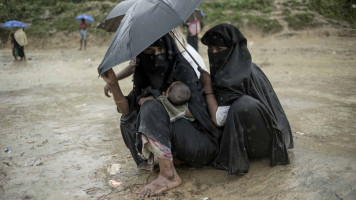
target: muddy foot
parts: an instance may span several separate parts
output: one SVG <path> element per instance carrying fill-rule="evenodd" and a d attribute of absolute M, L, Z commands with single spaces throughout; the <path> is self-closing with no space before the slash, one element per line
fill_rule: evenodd
<path fill-rule="evenodd" d="M 171 179 L 170 180 L 161 175 L 158 176 L 157 179 L 156 179 L 149 184 L 142 188 L 140 191 L 136 192 L 137 193 L 141 196 L 139 197 L 151 197 L 160 194 L 173 188 L 177 187 L 181 185 L 182 181 L 178 175 L 177 174 Z"/>

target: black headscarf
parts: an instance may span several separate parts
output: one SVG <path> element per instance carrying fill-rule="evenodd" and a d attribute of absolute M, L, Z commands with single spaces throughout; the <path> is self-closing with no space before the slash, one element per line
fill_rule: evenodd
<path fill-rule="evenodd" d="M 212 84 L 219 105 L 229 105 L 236 99 L 246 92 L 246 82 L 251 74 L 251 56 L 247 46 L 247 40 L 237 28 L 229 24 L 221 24 L 214 27 L 205 33 L 201 40 L 203 44 L 210 46 L 228 47 L 228 49 L 224 51 L 216 53 L 209 53 L 210 70 L 211 74 Z"/>
<path fill-rule="evenodd" d="M 142 69 L 146 72 L 147 77 L 149 80 L 150 84 L 153 89 L 165 89 L 166 85 L 162 84 L 164 81 L 164 76 L 169 69 L 169 66 L 173 63 L 171 62 L 170 62 L 167 56 L 167 52 L 162 53 L 157 55 L 142 53 L 139 56 L 139 61 L 142 65 Z M 154 42 L 151 46 L 160 47 L 166 49 L 167 47 L 166 43 L 164 42 L 163 38 L 160 38 L 160 39 Z"/>
<path fill-rule="evenodd" d="M 209 55 L 209 59 L 212 63 L 211 70 L 212 85 L 217 98 L 219 106 L 224 105 L 230 105 L 242 95 L 249 95 L 261 102 L 265 107 L 268 125 L 272 128 L 272 140 L 271 165 L 280 164 L 285 164 L 289 163 L 289 158 L 287 153 L 285 141 L 290 140 L 290 147 L 294 146 L 290 127 L 286 116 L 277 96 L 274 91 L 272 86 L 267 78 L 260 68 L 256 64 L 252 63 L 250 53 L 247 47 L 247 40 L 237 28 L 232 25 L 226 24 L 221 24 L 214 27 L 205 33 L 201 40 L 204 45 L 212 46 L 229 47 L 223 52 Z M 220 65 L 213 65 L 216 63 L 220 63 Z"/>
<path fill-rule="evenodd" d="M 166 90 L 173 81 L 180 81 L 186 84 L 189 88 L 191 92 L 191 97 L 188 103 L 188 108 L 202 128 L 209 138 L 217 143 L 220 133 L 219 129 L 212 123 L 210 116 L 207 110 L 207 105 L 204 96 L 203 97 L 204 92 L 200 82 L 196 75 L 194 70 L 184 58 L 175 45 L 174 41 L 168 33 L 152 44 L 151 46 L 165 47 L 165 53 L 158 55 L 159 56 L 165 56 L 160 58 L 161 59 L 160 63 L 164 63 L 165 67 L 159 66 L 160 69 L 154 70 L 156 65 L 150 65 L 142 61 L 147 61 L 147 56 L 142 53 L 137 56 L 137 64 L 134 75 L 134 86 L 133 90 L 128 97 L 130 104 L 130 112 L 138 108 L 138 100 L 142 97 L 151 95 L 155 97 L 161 95 L 162 91 Z M 160 60 L 156 57 L 156 61 Z"/>

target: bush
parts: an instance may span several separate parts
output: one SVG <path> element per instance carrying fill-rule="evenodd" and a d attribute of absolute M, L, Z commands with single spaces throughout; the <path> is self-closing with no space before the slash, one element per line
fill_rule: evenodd
<path fill-rule="evenodd" d="M 312 27 L 313 25 L 314 18 L 314 14 L 310 13 L 299 13 L 301 14 L 289 15 L 284 18 L 284 20 L 288 22 L 288 26 L 293 29 L 296 30 L 301 30 L 307 27 Z"/>
<path fill-rule="evenodd" d="M 322 0 L 308 0 L 308 7 L 312 10 L 314 10 L 323 15 L 326 17 L 345 20 L 351 23 L 355 23 L 356 19 L 356 9 L 351 6 L 356 3 L 355 2 L 350 0 L 326 0 L 328 1 Z"/>
<path fill-rule="evenodd" d="M 275 33 L 279 32 L 284 29 L 277 19 L 268 19 L 267 17 L 263 16 L 247 15 L 249 16 L 246 16 L 248 19 L 247 25 L 261 30 L 265 33 Z"/>

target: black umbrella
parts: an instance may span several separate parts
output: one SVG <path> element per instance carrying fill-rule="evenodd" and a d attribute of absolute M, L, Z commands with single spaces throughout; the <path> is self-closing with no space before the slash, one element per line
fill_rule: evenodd
<path fill-rule="evenodd" d="M 109 32 L 116 32 L 121 22 L 129 8 L 138 0 L 124 0 L 115 6 L 110 12 L 103 22 L 102 22 L 96 27 L 105 30 Z M 193 13 L 189 16 L 186 22 L 189 22 L 195 19 L 202 19 L 206 17 L 206 15 L 199 9 L 195 9 Z"/>
<path fill-rule="evenodd" d="M 128 10 L 137 0 L 124 0 L 115 6 L 108 15 L 103 22 L 102 22 L 96 27 L 105 30 L 109 32 L 115 32 L 118 28 L 120 24 L 121 21 Z"/>
<path fill-rule="evenodd" d="M 186 21 L 186 20 L 196 8 L 203 0 L 137 0 L 129 9 L 121 22 L 119 27 L 115 34 L 114 38 L 111 42 L 106 54 L 98 68 L 98 71 L 100 75 L 104 72 L 119 64 L 135 57 L 151 44 L 174 28 Z"/>

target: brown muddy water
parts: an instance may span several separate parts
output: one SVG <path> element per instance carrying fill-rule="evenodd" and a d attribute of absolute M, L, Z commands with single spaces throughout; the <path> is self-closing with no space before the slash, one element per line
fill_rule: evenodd
<path fill-rule="evenodd" d="M 26 49 L 27 62 L 13 62 L 10 49 L 0 49 L 0 153 L 1 157 L 0 170 L 0 199 L 135 199 L 141 199 L 133 193 L 146 182 L 154 179 L 158 174 L 137 170 L 129 152 L 125 146 L 119 128 L 120 115 L 116 111 L 112 99 L 105 97 L 103 91 L 104 81 L 98 77 L 96 69 L 108 47 L 90 47 L 86 52 L 75 49 L 54 49 L 36 50 Z M 270 167 L 268 159 L 251 161 L 250 172 L 243 176 L 229 175 L 224 171 L 208 168 L 177 167 L 183 182 L 181 186 L 152 199 L 289 199 L 356 199 L 356 56 L 356 37 L 302 37 L 257 39 L 248 42 L 253 59 L 268 76 L 278 95 L 289 119 L 294 134 L 295 148 L 289 151 L 291 165 Z M 119 82 L 126 94 L 132 89 L 131 77 Z M 109 185 L 108 181 L 114 179 L 124 183 L 115 189 Z M 205 47 L 200 46 L 200 52 L 208 63 Z M 116 72 L 125 65 L 115 67 Z M 12 152 L 5 152 L 6 148 L 10 148 Z"/>

